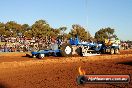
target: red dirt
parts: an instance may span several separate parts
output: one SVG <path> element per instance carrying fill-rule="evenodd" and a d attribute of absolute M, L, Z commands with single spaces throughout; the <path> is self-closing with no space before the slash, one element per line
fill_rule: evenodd
<path fill-rule="evenodd" d="M 78 85 L 76 82 L 76 78 L 79 74 L 78 69 L 80 65 L 84 70 L 85 70 L 87 74 L 130 74 L 131 77 L 132 75 L 132 50 L 124 50 L 126 51 L 121 51 L 121 55 L 106 55 L 87 57 L 45 57 L 47 58 L 41 60 L 29 58 L 30 57 L 24 57 L 25 54 L 0 54 L 0 88 L 103 88 L 110 87 L 108 88 L 115 87 L 124 87 L 128 88 L 132 87 L 132 82 L 129 83 L 131 84 L 94 84 Z"/>

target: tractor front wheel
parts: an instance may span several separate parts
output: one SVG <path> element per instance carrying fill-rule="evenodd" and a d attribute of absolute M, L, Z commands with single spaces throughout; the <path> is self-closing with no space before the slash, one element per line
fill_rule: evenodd
<path fill-rule="evenodd" d="M 72 46 L 69 44 L 64 44 L 60 47 L 61 53 L 61 55 L 65 57 L 71 56 L 73 51 Z"/>

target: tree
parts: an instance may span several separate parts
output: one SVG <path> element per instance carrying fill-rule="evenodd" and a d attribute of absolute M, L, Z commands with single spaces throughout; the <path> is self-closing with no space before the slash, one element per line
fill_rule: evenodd
<path fill-rule="evenodd" d="M 27 24 L 23 24 L 22 27 L 23 30 L 26 31 L 31 30 L 31 27 Z"/>
<path fill-rule="evenodd" d="M 65 34 L 66 35 L 65 31 L 67 30 L 67 27 L 61 27 L 59 28 L 60 32 L 60 35 L 58 37 L 62 39 L 63 42 L 66 38 Z"/>
<path fill-rule="evenodd" d="M 86 41 L 92 38 L 91 37 L 91 36 L 89 32 L 87 31 L 86 30 L 86 29 L 81 26 L 77 24 L 73 24 L 75 25 L 72 25 L 72 28 L 70 33 L 68 34 L 71 34 L 67 36 L 70 36 L 75 37 L 77 35 L 80 39 L 81 40 Z"/>
<path fill-rule="evenodd" d="M 22 33 L 22 28 L 21 24 L 17 24 L 17 23 L 13 21 L 10 21 L 5 24 L 5 28 L 7 35 L 6 33 L 7 37 L 12 36 L 10 37 L 15 37 L 19 34 L 17 33 Z"/>
<path fill-rule="evenodd" d="M 29 38 L 34 37 L 32 35 L 32 31 L 30 26 L 27 24 L 23 24 L 22 27 L 23 31 L 22 29 L 22 33 L 23 33 L 25 37 Z"/>
<path fill-rule="evenodd" d="M 27 38 L 32 38 L 33 37 L 32 32 L 33 31 L 29 30 L 24 32 L 24 36 Z"/>
<path fill-rule="evenodd" d="M 44 20 L 39 20 L 35 22 L 32 26 L 32 30 L 33 36 L 39 38 L 43 38 L 47 36 L 50 36 L 51 29 L 48 23 Z"/>
<path fill-rule="evenodd" d="M 96 32 L 95 34 L 95 38 L 100 41 L 105 41 L 103 40 L 107 39 L 114 37 L 118 37 L 114 34 L 115 31 L 116 30 L 109 27 L 105 28 L 103 28 Z"/>
<path fill-rule="evenodd" d="M 4 36 L 5 34 L 5 24 L 0 22 L 0 36 Z"/>
<path fill-rule="evenodd" d="M 60 33 L 60 29 L 57 29 L 51 28 L 50 36 L 56 38 Z"/>
<path fill-rule="evenodd" d="M 62 36 L 64 33 L 67 29 L 67 27 L 61 27 L 58 29 L 60 29 Z"/>

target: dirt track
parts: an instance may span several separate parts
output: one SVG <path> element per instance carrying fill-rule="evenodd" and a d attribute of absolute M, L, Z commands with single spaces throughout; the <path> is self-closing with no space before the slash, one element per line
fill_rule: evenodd
<path fill-rule="evenodd" d="M 23 57 L 26 55 L 23 53 L 19 53 L 21 54 L 16 53 L 10 54 L 0 54 L 0 88 L 105 88 L 110 87 L 108 88 L 115 87 L 125 87 L 127 88 L 132 87 L 132 82 L 129 83 L 131 84 L 91 84 L 81 85 L 77 85 L 76 81 L 76 77 L 79 75 L 78 68 L 80 66 L 85 70 L 87 74 L 130 74 L 132 77 L 132 50 L 124 50 L 126 51 L 122 51 L 120 55 L 106 55 L 87 57 L 46 57 L 46 58 L 42 60 L 34 59 L 27 57 Z"/>

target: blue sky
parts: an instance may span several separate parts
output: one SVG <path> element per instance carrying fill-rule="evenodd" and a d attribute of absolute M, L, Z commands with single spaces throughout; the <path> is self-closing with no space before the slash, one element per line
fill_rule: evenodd
<path fill-rule="evenodd" d="M 115 32 L 121 40 L 132 40 L 132 0 L 88 0 L 88 28 L 93 35 L 97 30 L 101 28 L 110 27 L 115 29 Z"/>
<path fill-rule="evenodd" d="M 0 3 L 0 21 L 5 22 L 12 20 L 13 20 L 19 23 L 27 23 L 31 25 L 32 24 L 37 20 L 42 19 L 46 20 L 52 27 L 56 27 L 65 26 L 71 27 L 72 24 L 77 24 L 83 25 L 81 26 L 86 25 L 86 15 L 87 17 L 86 10 L 86 5 L 85 0 L 3 0 L 2 3 Z"/>
<path fill-rule="evenodd" d="M 114 28 L 115 28 L 116 33 L 120 39 L 127 40 L 132 40 L 132 36 L 131 32 L 132 32 L 131 28 L 132 24 L 132 0 L 0 0 L 0 22 L 15 21 L 18 23 L 22 24 L 26 23 L 30 25 L 32 25 L 36 20 L 43 19 L 47 21 L 51 26 L 57 28 L 61 26 L 67 26 L 68 28 L 67 32 L 68 31 L 71 29 L 71 25 L 74 24 L 79 24 L 86 28 L 94 37 L 94 33 L 97 31 L 101 28 L 109 27 Z"/>

